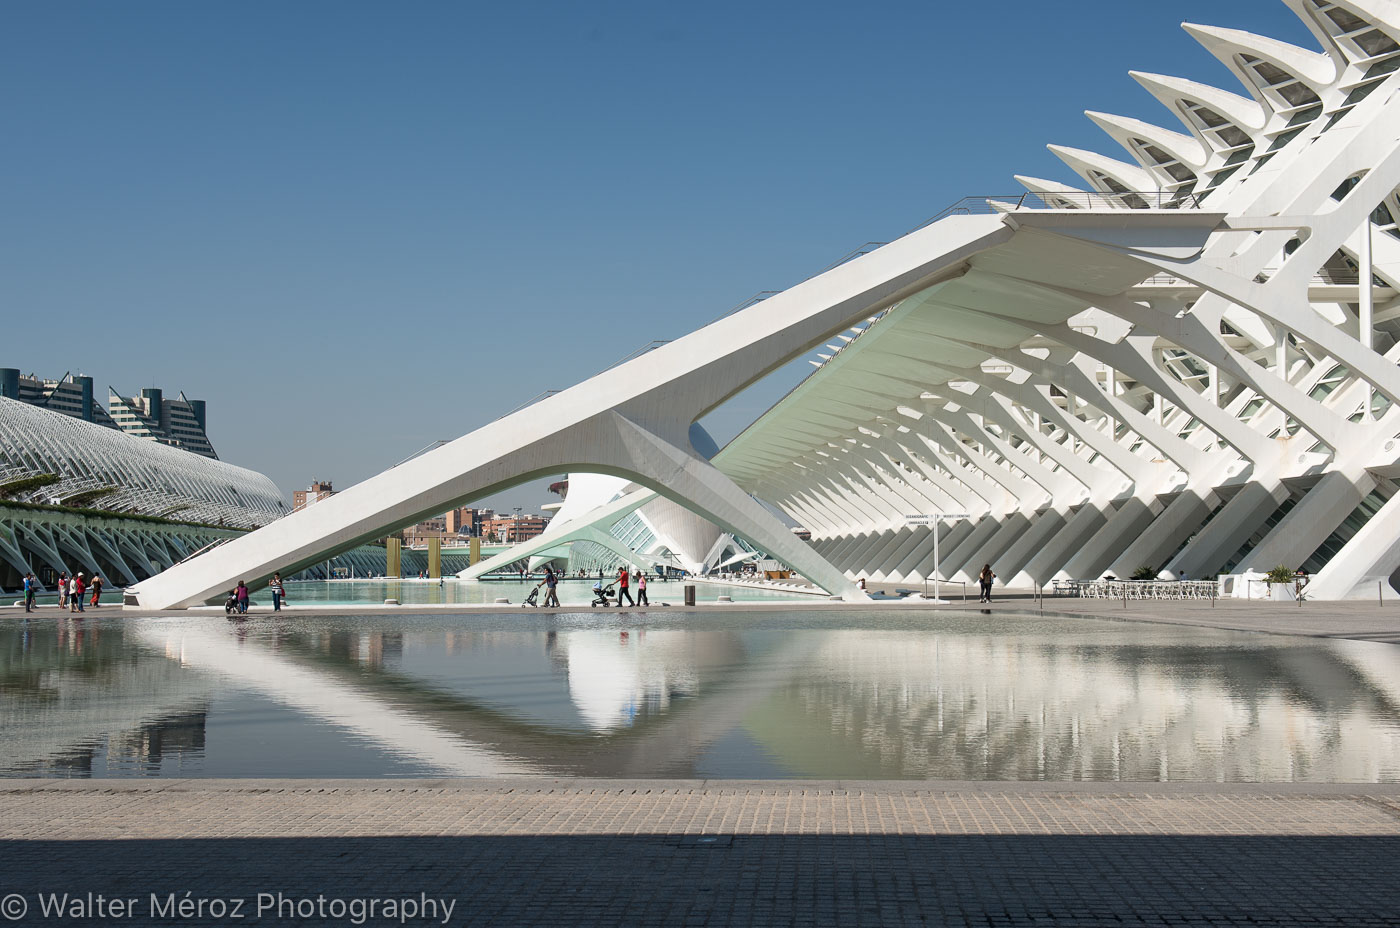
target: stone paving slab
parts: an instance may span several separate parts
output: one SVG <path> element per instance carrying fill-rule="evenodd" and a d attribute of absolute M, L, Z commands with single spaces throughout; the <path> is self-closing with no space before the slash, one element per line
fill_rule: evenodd
<path fill-rule="evenodd" d="M 345 907 L 357 900 L 412 900 L 421 910 L 411 919 L 378 913 L 361 924 L 657 926 L 684 925 L 1322 925 L 1400 925 L 1400 785 L 1032 784 L 548 780 L 509 780 L 308 781 L 304 780 L 0 781 L 0 916 L 14 893 L 27 908 L 24 924 L 354 924 Z M 137 900 L 126 918 L 44 918 L 39 897 L 45 892 L 98 893 Z M 244 900 L 241 918 L 215 917 L 210 909 L 177 919 L 161 908 L 173 894 L 182 899 Z M 324 907 L 339 899 L 341 916 Z"/>
<path fill-rule="evenodd" d="M 1225 788 L 1192 784 L 1097 784 L 1087 789 L 1071 784 L 1000 784 L 993 790 L 974 784 L 879 783 L 860 785 L 782 781 L 520 781 L 304 781 L 292 780 L 50 781 L 0 780 L 0 839 L 84 839 L 259 836 L 292 837 L 325 834 L 398 836 L 433 835 L 793 834 L 959 834 L 1400 835 L 1400 787 L 1295 785 L 1289 790 L 1266 785 Z"/>

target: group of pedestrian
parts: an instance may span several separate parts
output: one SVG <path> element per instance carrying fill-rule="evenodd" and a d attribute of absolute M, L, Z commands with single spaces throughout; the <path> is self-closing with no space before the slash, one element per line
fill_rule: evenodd
<path fill-rule="evenodd" d="M 104 582 L 100 575 L 94 575 L 89 583 L 82 571 L 75 572 L 71 577 L 66 571 L 60 573 L 56 583 L 56 588 L 59 595 L 59 608 L 66 608 L 72 613 L 85 613 L 85 605 L 100 606 L 100 597 Z M 37 594 L 41 585 L 36 576 L 31 572 L 27 572 L 23 579 L 24 604 L 26 612 L 34 612 Z M 85 602 L 85 597 L 90 595 L 90 601 Z"/>
<path fill-rule="evenodd" d="M 618 586 L 617 605 L 621 607 L 624 597 L 629 604 L 634 606 L 649 605 L 647 594 L 647 578 L 645 572 L 637 571 L 630 574 L 626 566 L 621 566 L 619 570 L 617 581 Z M 635 603 L 630 591 L 630 582 L 634 577 L 637 582 L 637 597 Z"/>
<path fill-rule="evenodd" d="M 238 584 L 230 592 L 226 608 L 228 613 L 247 614 L 250 603 L 250 589 L 244 580 L 239 580 Z M 272 596 L 274 612 L 280 612 L 282 605 L 287 599 L 284 584 L 280 572 L 276 572 L 268 584 L 268 588 Z"/>

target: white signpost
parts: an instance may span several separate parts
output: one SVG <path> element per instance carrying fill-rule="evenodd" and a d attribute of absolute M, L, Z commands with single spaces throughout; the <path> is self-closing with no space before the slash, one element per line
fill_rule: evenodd
<path fill-rule="evenodd" d="M 934 597 L 930 602 L 937 604 L 947 604 L 948 602 L 940 598 L 940 589 L 939 534 L 940 522 L 945 519 L 955 520 L 970 518 L 969 514 L 965 513 L 941 513 L 909 514 L 904 515 L 906 525 L 932 525 L 934 536 L 934 562 L 933 566 L 934 584 Z M 924 597 L 927 598 L 927 589 L 928 583 L 926 574 L 924 583 L 925 587 Z"/>

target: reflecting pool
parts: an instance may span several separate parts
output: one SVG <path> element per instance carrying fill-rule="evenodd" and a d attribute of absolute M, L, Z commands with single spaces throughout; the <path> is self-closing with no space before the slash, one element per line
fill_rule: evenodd
<path fill-rule="evenodd" d="M 985 780 L 1400 781 L 1400 649 L 1386 644 L 1236 633 L 1163 625 L 975 613 L 754 613 L 740 608 L 721 614 L 516 613 L 308 618 L 292 616 L 141 618 L 57 615 L 0 618 L 0 776 L 303 776 L 338 777 L 572 775 L 612 777 L 897 778 Z"/>

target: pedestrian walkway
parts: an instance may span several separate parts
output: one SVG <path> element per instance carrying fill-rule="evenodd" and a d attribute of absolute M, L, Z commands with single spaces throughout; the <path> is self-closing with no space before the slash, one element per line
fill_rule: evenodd
<path fill-rule="evenodd" d="M 259 892 L 299 898 L 431 897 L 454 900 L 453 925 L 1152 925 L 1248 923 L 1276 925 L 1394 925 L 1400 899 L 1400 786 L 603 781 L 517 779 L 504 781 L 0 781 L 0 893 L 93 892 L 147 899 L 149 894 L 254 899 Z M 274 910 L 244 924 L 286 923 Z M 297 924 L 346 923 L 310 917 Z M 212 918 L 186 924 L 228 924 Z"/>
<path fill-rule="evenodd" d="M 1163 623 L 1232 630 L 1400 643 L 1400 599 L 1289 603 L 1237 599 L 1183 600 L 1093 599 L 1046 595 L 1043 599 L 1025 591 L 998 590 L 993 603 L 986 605 L 956 599 L 939 609 L 964 608 L 987 611 L 1073 616 L 1130 621 Z M 875 584 L 870 588 L 893 591 L 899 584 Z"/>

